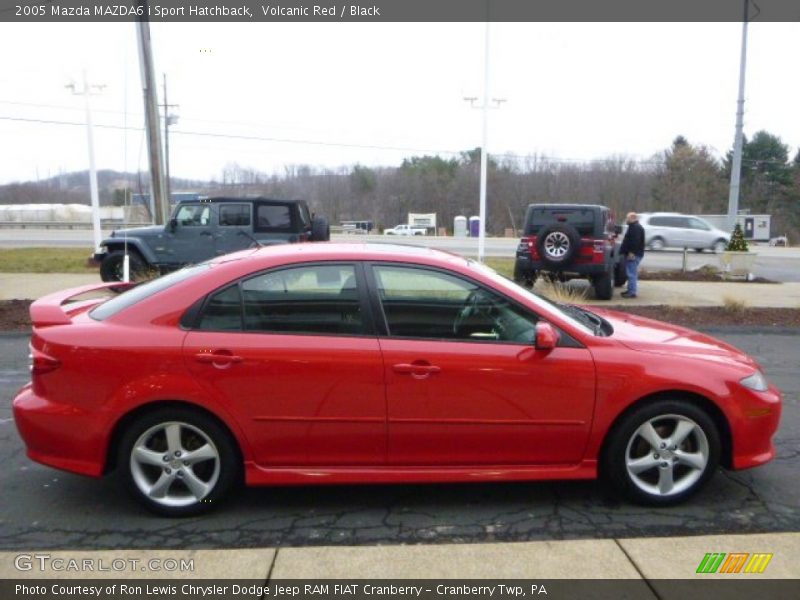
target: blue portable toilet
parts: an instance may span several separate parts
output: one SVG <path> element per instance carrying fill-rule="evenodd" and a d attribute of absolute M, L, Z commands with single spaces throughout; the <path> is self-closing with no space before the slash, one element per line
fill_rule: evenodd
<path fill-rule="evenodd" d="M 476 216 L 469 217 L 469 227 L 470 237 L 478 237 L 480 232 L 480 217 Z"/>

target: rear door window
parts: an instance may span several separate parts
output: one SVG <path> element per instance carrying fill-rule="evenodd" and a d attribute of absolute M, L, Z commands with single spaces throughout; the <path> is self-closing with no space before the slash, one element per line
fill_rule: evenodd
<path fill-rule="evenodd" d="M 218 204 L 219 226 L 249 226 L 251 221 L 251 208 L 249 204 Z"/>

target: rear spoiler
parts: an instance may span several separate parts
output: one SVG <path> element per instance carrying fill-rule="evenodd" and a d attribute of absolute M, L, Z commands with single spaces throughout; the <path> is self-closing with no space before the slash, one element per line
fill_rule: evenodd
<path fill-rule="evenodd" d="M 117 282 L 99 284 L 91 284 L 57 292 L 41 297 L 31 304 L 29 312 L 32 325 L 36 327 L 43 327 L 68 324 L 72 322 L 62 306 L 75 297 L 91 292 L 109 289 L 116 292 L 121 292 L 137 284 L 133 282 L 126 283 Z"/>

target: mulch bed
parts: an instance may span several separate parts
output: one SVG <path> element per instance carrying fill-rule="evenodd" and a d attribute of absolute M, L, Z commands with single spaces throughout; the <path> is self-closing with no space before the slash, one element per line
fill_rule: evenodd
<path fill-rule="evenodd" d="M 692 270 L 685 272 L 679 270 L 653 271 L 641 270 L 639 273 L 639 280 L 660 281 L 681 281 L 704 282 L 719 282 L 724 281 L 718 271 L 702 269 Z M 778 282 L 761 277 L 757 277 L 747 282 L 752 283 L 777 284 Z"/>
<path fill-rule="evenodd" d="M 740 310 L 733 310 L 722 307 L 679 307 L 663 305 L 655 306 L 634 306 L 618 305 L 610 308 L 641 316 L 692 328 L 698 328 L 714 326 L 767 327 L 779 329 L 791 327 L 800 327 L 800 308 L 744 308 Z"/>
<path fill-rule="evenodd" d="M 723 307 L 692 307 L 615 305 L 608 308 L 693 328 L 720 326 L 773 327 L 777 329 L 788 327 L 800 327 L 800 308 L 745 308 L 741 310 L 730 310 Z M 0 301 L 0 331 L 25 331 L 30 329 L 28 309 L 31 302 L 27 300 Z"/>

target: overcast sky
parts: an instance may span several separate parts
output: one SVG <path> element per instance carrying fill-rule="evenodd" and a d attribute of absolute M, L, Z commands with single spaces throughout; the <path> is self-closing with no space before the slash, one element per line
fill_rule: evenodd
<path fill-rule="evenodd" d="M 157 77 L 167 73 L 170 103 L 179 103 L 180 122 L 171 129 L 171 170 L 174 177 L 218 178 L 226 164 L 233 163 L 279 173 L 285 165 L 395 165 L 412 154 L 456 152 L 481 145 L 480 111 L 470 109 L 463 96 L 483 96 L 484 24 L 251 23 L 219 24 L 158 23 L 151 25 Z M 667 147 L 678 133 L 723 155 L 733 142 L 742 24 L 593 24 L 499 23 L 491 25 L 491 96 L 508 100 L 490 115 L 489 151 L 523 156 L 535 153 L 566 159 L 591 159 L 619 155 L 645 160 Z M 134 24 L 1 24 L 0 117 L 84 122 L 83 100 L 63 87 L 87 69 L 91 80 L 106 86 L 102 95 L 92 98 L 96 124 L 127 125 L 136 130 L 95 129 L 97 168 L 146 169 L 141 86 Z M 750 25 L 745 134 L 764 129 L 781 136 L 795 154 L 800 143 L 800 78 L 795 75 L 800 48 L 800 23 L 754 23 Z M 88 167 L 85 127 L 0 120 L 0 183 L 39 178 Z M 191 132 L 280 139 L 284 141 L 195 136 Z"/>

